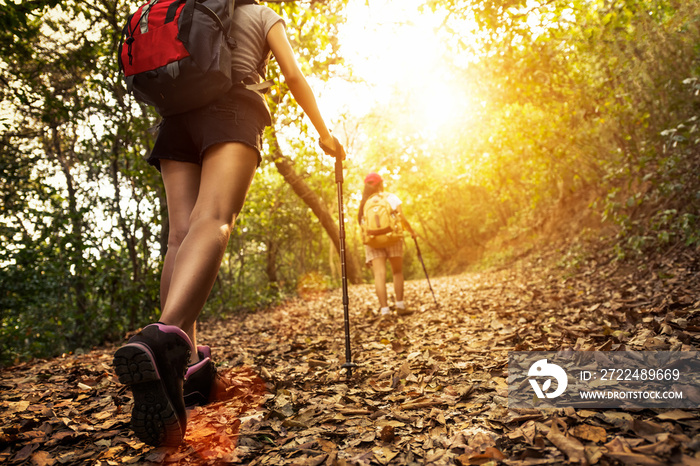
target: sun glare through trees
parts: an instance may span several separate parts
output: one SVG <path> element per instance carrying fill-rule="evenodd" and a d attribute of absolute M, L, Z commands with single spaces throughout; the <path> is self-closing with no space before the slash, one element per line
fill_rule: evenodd
<path fill-rule="evenodd" d="M 446 15 L 419 8 L 422 2 L 411 0 L 396 1 L 383 0 L 371 2 L 355 1 L 348 4 L 347 23 L 342 27 L 340 40 L 342 53 L 354 76 L 364 84 L 364 90 L 351 96 L 352 106 L 361 111 L 370 108 L 386 107 L 384 117 L 397 126 L 396 131 L 415 133 L 428 140 L 447 136 L 457 128 L 465 124 L 473 112 L 470 82 L 456 76 L 443 28 Z M 463 41 L 468 39 L 467 31 L 472 29 L 465 24 Z"/>

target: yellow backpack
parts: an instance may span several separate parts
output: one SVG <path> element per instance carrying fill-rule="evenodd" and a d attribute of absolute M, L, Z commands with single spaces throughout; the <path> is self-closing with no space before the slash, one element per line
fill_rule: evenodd
<path fill-rule="evenodd" d="M 374 248 L 385 248 L 402 240 L 403 231 L 401 221 L 397 212 L 393 210 L 387 199 L 387 193 L 380 192 L 372 195 L 368 198 L 364 206 L 363 213 L 363 218 L 361 226 L 362 236 L 363 243 Z"/>

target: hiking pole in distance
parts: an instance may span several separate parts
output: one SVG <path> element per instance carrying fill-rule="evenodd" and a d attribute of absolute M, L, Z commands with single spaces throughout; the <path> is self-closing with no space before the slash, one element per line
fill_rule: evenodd
<path fill-rule="evenodd" d="M 427 270 L 425 266 L 417 240 L 415 236 L 413 238 L 416 248 L 418 257 L 421 263 L 431 292 L 435 302 L 436 306 L 439 306 L 429 279 Z"/>
<path fill-rule="evenodd" d="M 337 186 L 339 217 L 339 242 L 341 269 L 344 318 L 345 342 L 345 356 L 346 362 L 341 366 L 347 370 L 347 378 L 352 378 L 352 368 L 358 366 L 352 360 L 350 335 L 349 304 L 346 264 L 345 237 L 344 214 L 343 191 L 343 171 L 342 162 L 345 158 L 345 151 L 335 136 L 334 138 L 337 150 L 333 151 L 319 141 L 320 147 L 329 155 L 335 157 L 335 179 Z"/>

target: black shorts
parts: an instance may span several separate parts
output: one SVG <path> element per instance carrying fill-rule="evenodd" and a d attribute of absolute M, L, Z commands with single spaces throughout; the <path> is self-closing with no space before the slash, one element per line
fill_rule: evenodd
<path fill-rule="evenodd" d="M 194 163 L 201 165 L 203 156 L 207 149 L 216 144 L 227 142 L 238 142 L 243 143 L 255 149 L 258 155 L 258 163 L 260 165 L 263 131 L 269 120 L 267 109 L 261 102 L 235 91 L 227 94 L 215 102 L 199 109 L 164 118 L 159 125 L 155 143 L 147 162 L 160 170 L 160 159 L 164 159 Z"/>

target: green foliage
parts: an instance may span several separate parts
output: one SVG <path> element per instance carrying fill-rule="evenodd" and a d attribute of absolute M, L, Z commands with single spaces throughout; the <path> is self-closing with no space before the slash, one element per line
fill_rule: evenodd
<path fill-rule="evenodd" d="M 0 282 L 4 285 L 0 301 L 0 326 L 3 345 L 0 366 L 24 358 L 49 356 L 121 338 L 126 331 L 153 321 L 159 314 L 159 273 L 168 233 L 164 191 L 158 172 L 144 162 L 152 144 L 156 115 L 127 95 L 114 58 L 123 22 L 139 2 L 127 1 L 89 3 L 47 1 L 2 4 L 2 81 L 11 85 L 0 87 L 8 115 L 1 121 L 2 207 L 0 214 Z M 270 305 L 294 291 L 298 275 L 320 271 L 332 277 L 326 254 L 328 250 L 324 234 L 304 204 L 289 190 L 269 162 L 261 169 L 230 245 L 214 290 L 204 312 L 205 317 Z M 305 72 L 326 79 L 330 66 L 339 62 L 334 34 L 342 20 L 344 1 L 271 4 L 284 16 Z M 302 148 L 316 146 L 297 107 L 290 102 L 283 80 L 270 99 L 279 126 L 295 128 L 285 133 L 284 146 L 311 176 L 308 182 L 328 204 L 335 200 L 327 164 L 317 153 Z M 277 200 L 269 197 L 270 190 L 278 193 Z"/>
<path fill-rule="evenodd" d="M 55 7 L 61 0 L 28 0 L 20 2 L 4 1 L 0 4 L 0 49 L 5 50 L 9 50 L 15 48 L 23 54 L 27 54 L 26 44 L 25 40 L 35 37 L 38 33 L 38 29 L 39 23 L 35 20 L 49 7 Z"/>
<path fill-rule="evenodd" d="M 21 45 L 3 50 L 3 62 L 17 65 L 2 67 L 2 80 L 12 85 L 3 87 L 3 99 L 12 118 L 2 122 L 2 210 L 0 214 L 0 281 L 4 292 L 0 296 L 0 316 L 3 346 L 0 361 L 2 365 L 24 358 L 50 356 L 120 338 L 126 330 L 156 317 L 158 292 L 158 258 L 153 256 L 151 243 L 159 244 L 158 219 L 159 183 L 153 183 L 154 175 L 148 175 L 139 147 L 151 137 L 140 123 L 131 124 L 112 54 L 118 34 L 110 25 L 116 26 L 122 19 L 114 17 L 118 9 L 102 11 L 71 2 L 61 4 L 61 10 L 40 10 L 44 15 L 26 20 L 33 23 L 31 33 L 22 34 Z"/>
<path fill-rule="evenodd" d="M 516 239 L 531 245 L 546 217 L 565 224 L 591 197 L 604 220 L 619 227 L 615 249 L 620 259 L 700 244 L 700 200 L 698 115 L 700 86 L 700 3 L 671 0 L 554 1 L 430 0 L 424 6 L 445 14 L 441 30 L 444 49 L 434 51 L 446 66 L 434 87 L 444 92 L 423 100 L 414 89 L 397 89 L 359 121 L 347 120 L 350 159 L 346 163 L 346 243 L 351 254 L 363 253 L 355 220 L 363 176 L 369 171 L 381 171 L 388 189 L 402 198 L 406 215 L 419 234 L 426 265 L 432 273 L 452 273 L 477 264 L 489 244 L 502 244 L 498 257 L 514 254 Z M 0 72 L 3 115 L 0 120 L 0 365 L 30 357 L 51 355 L 119 338 L 126 331 L 151 321 L 158 315 L 158 275 L 167 240 L 165 197 L 159 175 L 143 161 L 152 145 L 155 115 L 126 94 L 114 57 L 121 25 L 136 2 L 61 2 L 47 0 L 0 4 Z M 256 176 L 204 314 L 218 316 L 272 304 L 301 289 L 337 286 L 340 276 L 337 256 L 319 222 L 275 170 L 271 147 L 277 144 L 322 203 L 337 217 L 332 161 L 318 151 L 315 134 L 294 102 L 274 62 L 270 68 L 279 85 L 269 94 L 276 129 L 266 135 L 265 161 Z M 343 69 L 337 33 L 344 19 L 346 0 L 270 3 L 283 16 L 304 72 L 318 80 L 353 72 Z M 422 278 L 422 270 L 408 241 L 405 270 L 409 278 Z M 459 103 L 434 114 L 416 104 L 426 100 Z M 576 268 L 584 252 L 574 248 L 559 263 Z M 471 39 L 462 34 L 466 22 L 480 30 Z"/>
<path fill-rule="evenodd" d="M 606 199 L 604 212 L 620 227 L 618 235 L 619 241 L 615 248 L 618 259 L 643 256 L 653 252 L 660 251 L 679 245 L 687 247 L 697 247 L 700 243 L 700 225 L 698 221 L 700 213 L 700 179 L 697 174 L 697 167 L 700 162 L 700 138 L 698 134 L 697 117 L 693 116 L 687 121 L 672 129 L 662 131 L 660 135 L 666 140 L 663 149 L 664 157 L 648 161 L 651 166 L 646 166 L 632 179 L 635 183 L 632 189 L 615 188 L 610 191 Z"/>
<path fill-rule="evenodd" d="M 545 222 L 566 223 L 572 213 L 566 208 L 586 209 L 588 200 L 598 196 L 596 204 L 604 220 L 619 226 L 617 247 L 620 257 L 673 247 L 678 244 L 697 245 L 698 194 L 697 159 L 698 55 L 700 6 L 695 2 L 652 0 L 597 2 L 493 2 L 489 0 L 433 0 L 424 3 L 431 10 L 445 13 L 444 28 L 452 37 L 459 37 L 466 24 L 477 24 L 478 34 L 445 41 L 444 61 L 469 51 L 475 56 L 460 67 L 454 66 L 450 73 L 471 84 L 471 95 L 478 95 L 471 115 L 453 114 L 452 133 L 442 131 L 440 140 L 427 138 L 420 127 L 406 127 L 404 119 L 417 118 L 412 95 L 403 100 L 392 97 L 387 106 L 377 107 L 365 124 L 368 138 L 366 169 L 385 169 L 393 176 L 393 190 L 404 191 L 430 245 L 429 260 L 444 270 L 457 270 L 473 260 L 465 260 L 465 249 L 479 252 L 479 247 L 500 236 L 502 248 L 511 247 L 516 238 L 526 247 Z M 448 218 L 458 226 L 457 241 L 449 241 L 444 228 L 429 230 L 437 218 Z M 546 220 L 553 215 L 563 215 L 556 220 Z"/>

